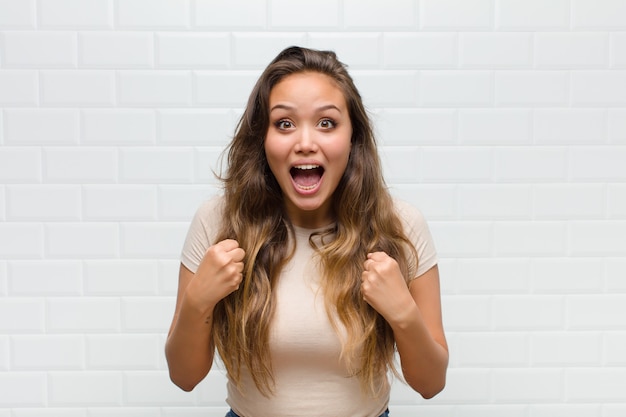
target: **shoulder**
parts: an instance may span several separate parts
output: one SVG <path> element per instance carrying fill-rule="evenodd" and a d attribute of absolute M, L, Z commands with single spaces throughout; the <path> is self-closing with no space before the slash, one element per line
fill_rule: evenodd
<path fill-rule="evenodd" d="M 426 219 L 420 210 L 413 205 L 405 201 L 395 197 L 392 197 L 393 206 L 396 213 L 400 219 L 405 229 L 408 229 L 407 232 L 412 231 L 418 231 L 426 226 Z"/>

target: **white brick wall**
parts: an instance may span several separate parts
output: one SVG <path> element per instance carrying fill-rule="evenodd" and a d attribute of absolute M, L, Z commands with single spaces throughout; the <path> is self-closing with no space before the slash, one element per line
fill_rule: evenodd
<path fill-rule="evenodd" d="M 192 393 L 183 393 L 169 382 L 162 350 L 175 299 L 179 251 L 191 216 L 202 200 L 218 192 L 212 172 L 262 68 L 284 47 L 295 44 L 337 51 L 351 70 L 376 124 L 385 171 L 393 193 L 420 207 L 429 220 L 441 258 L 444 318 L 452 355 L 447 388 L 439 397 L 427 402 L 401 384 L 394 385 L 391 401 L 392 416 L 525 417 L 621 417 L 626 415 L 626 55 L 626 0 L 332 0 L 292 2 L 281 0 L 0 0 L 0 417 L 217 417 L 226 414 L 224 375 L 217 369 Z"/>

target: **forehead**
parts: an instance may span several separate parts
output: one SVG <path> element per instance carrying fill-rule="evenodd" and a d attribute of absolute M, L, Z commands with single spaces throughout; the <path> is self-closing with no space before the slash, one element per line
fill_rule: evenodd
<path fill-rule="evenodd" d="M 308 71 L 304 72 L 300 72 L 288 75 L 284 77 L 271 88 L 269 102 L 287 98 L 302 98 L 305 96 L 311 97 L 312 96 L 334 100 L 338 100 L 345 104 L 347 100 L 344 91 L 334 78 L 328 75 L 319 72 Z"/>

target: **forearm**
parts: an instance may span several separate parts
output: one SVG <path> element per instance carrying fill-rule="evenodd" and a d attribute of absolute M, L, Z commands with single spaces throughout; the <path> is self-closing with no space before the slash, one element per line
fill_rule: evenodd
<path fill-rule="evenodd" d="M 420 311 L 415 303 L 411 303 L 404 316 L 396 322 L 391 324 L 401 362 L 403 376 L 408 384 L 425 398 L 431 398 L 441 391 L 445 385 L 448 362 L 448 351 L 444 341 L 439 342 L 433 338 L 425 324 Z"/>
<path fill-rule="evenodd" d="M 165 350 L 171 380 L 183 390 L 190 391 L 207 375 L 212 366 L 214 351 L 211 335 L 212 321 L 211 312 L 199 312 L 183 302 L 178 316 L 167 339 Z"/>

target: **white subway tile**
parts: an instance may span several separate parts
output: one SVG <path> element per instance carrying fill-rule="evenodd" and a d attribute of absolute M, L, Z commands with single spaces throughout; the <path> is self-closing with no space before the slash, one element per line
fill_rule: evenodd
<path fill-rule="evenodd" d="M 189 186 L 173 185 L 164 185 L 159 187 L 158 198 L 158 205 L 159 219 L 165 221 L 189 221 L 193 216 L 199 206 L 204 202 L 216 194 L 217 191 L 205 185 L 193 185 Z"/>
<path fill-rule="evenodd" d="M 608 35 L 604 33 L 537 33 L 534 37 L 534 61 L 537 68 L 560 69 L 576 69 L 605 68 L 608 66 L 609 58 L 608 52 L 609 40 Z"/>
<path fill-rule="evenodd" d="M 300 0 L 295 8 L 290 0 L 269 0 L 270 5 L 269 10 L 269 28 L 278 30 L 291 29 L 302 30 L 305 28 L 308 30 L 324 30 L 335 29 L 339 27 L 340 19 L 340 0 Z"/>
<path fill-rule="evenodd" d="M 464 144 L 481 145 L 517 145 L 530 144 L 533 137 L 532 114 L 529 110 L 523 109 L 466 109 L 458 112 L 459 136 L 460 142 Z"/>
<path fill-rule="evenodd" d="M 162 350 L 160 339 L 157 335 L 120 334 L 116 335 L 87 335 L 86 342 L 87 349 L 86 360 L 87 369 L 109 370 L 113 371 L 123 369 L 127 370 L 150 369 L 157 369 Z"/>
<path fill-rule="evenodd" d="M 602 407 L 602 417 L 620 417 L 626 413 L 626 405 L 618 404 L 603 404 Z"/>
<path fill-rule="evenodd" d="M 137 220 L 152 220 L 156 219 L 157 213 L 157 190 L 152 186 L 115 184 L 117 185 L 87 185 L 83 186 L 83 215 L 85 220 L 104 221 Z"/>
<path fill-rule="evenodd" d="M 571 87 L 572 103 L 577 106 L 593 106 L 622 107 L 626 105 L 626 71 L 576 71 L 572 73 L 572 83 Z"/>
<path fill-rule="evenodd" d="M 471 332 L 473 333 L 460 333 L 458 342 L 462 348 L 458 352 L 458 364 L 462 367 L 487 368 L 514 367 L 524 367 L 528 361 L 529 353 L 527 337 L 522 334 Z M 489 345 L 489 349 L 484 348 Z"/>
<path fill-rule="evenodd" d="M 161 408 L 145 406 L 147 407 L 102 407 L 89 410 L 89 417 L 148 417 L 161 416 Z M 224 417 L 221 415 L 227 413 L 228 409 L 225 409 L 218 417 Z M 205 413 L 205 417 L 213 417 L 211 416 L 207 416 Z"/>
<path fill-rule="evenodd" d="M 9 336 L 0 336 L 0 371 L 8 371 L 10 367 L 10 363 L 9 356 L 10 352 L 9 343 Z M 2 416 L 1 412 L 0 416 Z"/>
<path fill-rule="evenodd" d="M 212 68 L 226 68 L 230 66 L 231 58 L 231 51 L 230 36 L 227 34 L 202 34 L 161 33 L 156 36 L 157 54 L 157 66 L 164 68 L 203 68 L 207 67 Z"/>
<path fill-rule="evenodd" d="M 473 106 L 488 107 L 492 105 L 493 101 L 493 73 L 488 71 L 432 71 L 428 70 L 420 73 L 419 82 L 420 92 L 419 90 L 420 102 L 423 106 L 448 107 L 456 107 Z"/>
<path fill-rule="evenodd" d="M 459 39 L 460 62 L 460 66 L 464 68 L 506 69 L 523 68 L 530 68 L 532 61 L 532 35 L 523 33 L 467 33 L 461 35 Z"/>
<path fill-rule="evenodd" d="M 501 71 L 496 73 L 495 78 L 495 96 L 496 104 L 503 106 L 537 107 L 544 106 L 567 106 L 569 99 L 569 74 L 563 71 Z"/>
<path fill-rule="evenodd" d="M 55 183 L 61 182 L 72 183 L 111 182 L 116 182 L 118 174 L 117 155 L 116 149 L 112 148 L 71 148 L 48 148 L 44 150 L 43 164 L 45 181 Z"/>
<path fill-rule="evenodd" d="M 446 312 L 443 319 L 445 328 L 450 332 L 465 331 L 480 331 L 489 330 L 492 326 L 492 300 L 490 296 L 467 295 L 456 295 L 454 296 L 446 296 L 442 297 L 442 310 Z"/>
<path fill-rule="evenodd" d="M 456 68 L 458 60 L 458 35 L 451 33 L 425 33 L 403 32 L 401 33 L 385 33 L 383 36 L 383 65 L 387 68 L 413 69 L 420 68 L 447 69 Z M 371 54 L 377 57 L 378 54 Z"/>
<path fill-rule="evenodd" d="M 548 219 L 552 220 L 565 219 L 599 219 L 604 217 L 606 202 L 606 194 L 605 187 L 601 184 L 538 184 L 533 187 L 533 213 L 537 219 Z"/>
<path fill-rule="evenodd" d="M 496 294 L 500 293 L 511 294 L 526 293 L 530 287 L 529 282 L 529 265 L 528 261 L 524 259 L 506 258 L 481 258 L 473 259 L 470 258 L 466 259 L 459 259 L 456 264 L 457 272 L 460 278 L 457 281 L 459 291 L 463 294 Z"/>
<path fill-rule="evenodd" d="M 608 213 L 611 218 L 619 218 L 621 219 L 626 218 L 626 184 L 608 184 Z"/>
<path fill-rule="evenodd" d="M 565 399 L 571 402 L 588 402 L 619 403 L 623 401 L 623 390 L 621 389 L 626 381 L 626 369 L 622 368 L 575 368 L 567 369 L 565 376 L 567 383 Z"/>
<path fill-rule="evenodd" d="M 116 21 L 117 27 L 124 28 L 150 29 L 157 28 L 188 28 L 190 25 L 190 4 L 189 0 L 161 0 L 156 2 L 151 0 L 125 0 L 116 3 Z"/>
<path fill-rule="evenodd" d="M 109 258 L 118 256 L 119 244 L 119 236 L 118 225 L 114 223 L 86 223 L 49 223 L 45 225 L 46 235 L 46 256 L 54 258 L 73 258 L 77 257 L 96 258 Z"/>
<path fill-rule="evenodd" d="M 458 200 L 460 216 L 463 219 L 483 220 L 512 219 L 530 219 L 532 210 L 531 207 L 531 188 L 527 185 L 510 185 L 491 184 L 487 185 L 460 185 L 458 188 Z"/>
<path fill-rule="evenodd" d="M 5 143 L 15 145 L 66 145 L 77 144 L 79 139 L 79 116 L 77 111 L 68 109 L 7 109 L 4 113 L 4 123 Z"/>
<path fill-rule="evenodd" d="M 0 261 L 0 296 L 6 296 L 8 292 L 8 281 L 7 262 L 4 261 Z"/>
<path fill-rule="evenodd" d="M 490 148 L 450 147 L 451 148 L 440 147 L 424 147 L 422 153 L 422 159 L 421 163 L 423 179 L 428 182 L 444 182 L 453 183 L 457 182 L 461 183 L 472 182 L 491 182 L 493 167 L 493 154 Z"/>
<path fill-rule="evenodd" d="M 142 333 L 160 333 L 167 332 L 174 312 L 176 299 L 173 297 L 126 297 L 122 303 L 122 327 L 125 332 Z"/>
<path fill-rule="evenodd" d="M 380 66 L 381 46 L 381 34 L 376 32 L 372 33 L 365 32 L 349 33 L 323 32 L 315 32 L 307 34 L 308 43 L 308 47 L 321 50 L 329 50 L 333 51 L 337 54 L 337 58 L 348 66 L 349 70 L 363 68 L 376 68 Z"/>
<path fill-rule="evenodd" d="M 125 182 L 142 182 L 181 183 L 190 182 L 193 174 L 193 154 L 192 149 L 182 148 L 130 148 L 121 150 L 120 170 L 121 180 Z"/>
<path fill-rule="evenodd" d="M 618 109 L 612 109 L 608 111 L 608 131 L 609 143 L 615 144 L 626 145 L 626 110 Z"/>
<path fill-rule="evenodd" d="M 483 417 L 499 417 L 503 416 L 512 417 L 527 417 L 527 410 L 528 406 L 524 404 L 474 404 L 476 405 L 468 404 L 464 404 L 462 405 L 454 406 L 455 412 L 460 416 Z M 454 413 L 450 411 L 440 417 Z M 441 407 L 434 406 L 438 408 L 443 408 Z"/>
<path fill-rule="evenodd" d="M 604 0 L 600 2 L 592 0 L 571 0 L 572 16 L 572 24 L 574 29 L 601 29 L 605 30 L 612 29 L 622 29 L 626 24 L 626 3 L 621 0 Z"/>
<path fill-rule="evenodd" d="M 431 30 L 487 30 L 492 28 L 493 5 L 491 0 L 421 0 L 420 16 L 421 28 Z"/>
<path fill-rule="evenodd" d="M 14 409 L 14 416 L 10 417 L 88 417 L 86 408 L 81 409 L 79 408 L 72 408 L 57 407 L 53 408 L 22 408 Z"/>
<path fill-rule="evenodd" d="M 49 401 L 52 406 L 70 406 L 74 407 L 81 406 L 85 407 L 90 406 L 121 406 L 123 399 L 123 377 L 121 373 L 115 372 L 52 372 L 48 374 L 49 384 Z"/>
<path fill-rule="evenodd" d="M 25 0 L 17 2 L 14 0 L 0 0 L 0 30 L 13 29 L 31 29 L 35 27 L 36 23 L 36 0 Z"/>
<path fill-rule="evenodd" d="M 565 180 L 567 176 L 567 153 L 565 149 L 548 147 L 511 147 L 509 148 L 501 148 L 495 150 L 495 178 L 500 182 L 536 182 Z"/>
<path fill-rule="evenodd" d="M 624 280 L 624 276 L 626 276 L 626 258 L 607 258 L 605 261 L 605 279 L 608 292 L 622 292 L 626 291 L 626 280 Z"/>
<path fill-rule="evenodd" d="M 67 28 L 93 29 L 97 28 L 108 29 L 112 28 L 113 22 L 113 0 L 39 0 L 37 9 L 40 27 L 45 28 L 52 28 L 56 29 Z"/>
<path fill-rule="evenodd" d="M 26 333 L 43 333 L 45 326 L 45 309 L 43 300 L 35 298 L 9 298 L 0 303 L 0 333 L 12 335 Z"/>
<path fill-rule="evenodd" d="M 72 295 L 81 295 L 83 290 L 82 269 L 80 262 L 76 261 L 63 261 L 43 260 L 29 261 L 12 261 L 9 265 L 9 291 L 11 295 L 28 297 L 39 296 Z"/>
<path fill-rule="evenodd" d="M 189 394 L 184 392 L 171 383 L 165 371 L 137 371 L 135 372 L 127 372 L 125 376 L 125 403 L 132 406 L 143 406 L 147 405 L 154 406 L 189 406 L 190 403 L 194 403 L 194 398 L 196 398 L 196 393 Z"/>
<path fill-rule="evenodd" d="M 580 417 L 587 417 L 593 415 L 601 415 L 601 405 L 597 404 L 539 404 L 535 403 L 528 406 L 528 412 L 530 416 L 537 417 L 552 417 L 557 416 Z"/>
<path fill-rule="evenodd" d="M 244 29 L 248 30 L 255 29 L 262 29 L 266 27 L 267 23 L 267 0 L 195 0 L 193 3 L 194 9 L 193 18 L 194 26 L 202 28 L 231 30 Z"/>
<path fill-rule="evenodd" d="M 600 260 L 591 258 L 586 259 L 568 258 L 550 258 L 548 259 L 533 259 L 531 262 L 531 279 L 533 292 L 542 293 L 564 294 L 571 293 L 597 293 L 602 291 L 603 287 L 602 271 L 604 267 Z"/>
<path fill-rule="evenodd" d="M 549 2 L 542 0 L 496 0 L 495 8 L 496 24 L 496 28 L 500 30 L 525 30 L 529 31 L 544 30 L 569 30 L 570 9 L 568 0 L 553 0 Z"/>
<path fill-rule="evenodd" d="M 444 258 L 451 257 L 485 257 L 491 254 L 493 245 L 492 230 L 491 224 L 487 222 L 434 221 L 429 224 L 433 236 L 436 236 L 437 251 L 439 256 Z"/>
<path fill-rule="evenodd" d="M 457 205 L 457 194 L 455 185 L 441 184 L 398 184 L 391 187 L 390 191 L 393 195 L 410 203 L 417 207 L 428 219 L 437 220 L 445 220 L 456 219 L 458 210 Z"/>
<path fill-rule="evenodd" d="M 607 146 L 605 147 L 572 147 L 569 151 L 569 172 L 570 178 L 579 182 L 584 180 L 599 181 L 614 180 L 623 181 L 626 177 L 626 151 L 626 147 Z"/>
<path fill-rule="evenodd" d="M 361 95 L 365 106 L 370 108 L 375 107 L 413 107 L 417 104 L 418 96 L 418 73 L 415 71 L 399 71 L 355 71 L 351 74 L 354 80 L 355 84 Z"/>
<path fill-rule="evenodd" d="M 112 144 L 129 145 L 152 144 L 156 142 L 156 116 L 154 111 L 150 110 L 141 110 L 125 109 L 121 110 L 99 109 L 97 110 L 84 110 L 81 112 L 82 130 L 81 141 L 86 144 L 108 145 Z"/>
<path fill-rule="evenodd" d="M 5 67 L 29 68 L 52 68 L 56 67 L 67 68 L 72 68 L 76 67 L 77 61 L 77 36 L 75 32 L 49 32 L 43 31 L 35 32 L 22 31 L 18 32 L 4 32 L 4 50 L 3 61 Z"/>
<path fill-rule="evenodd" d="M 563 298 L 556 295 L 547 295 L 543 296 L 531 295 L 503 295 L 505 296 L 494 297 L 492 314 L 494 318 L 495 329 L 502 331 L 527 330 L 537 331 L 540 330 L 562 330 L 565 324 Z"/>
<path fill-rule="evenodd" d="M 578 144 L 602 144 L 606 143 L 607 136 L 606 132 L 607 118 L 605 110 L 585 109 L 537 109 L 534 113 L 534 122 L 533 131 L 536 143 L 541 144 L 575 145 Z"/>
<path fill-rule="evenodd" d="M 199 109 L 187 110 L 171 109 L 173 110 L 162 110 L 157 113 L 158 141 L 161 144 L 176 145 L 186 145 L 225 146 L 233 135 L 235 130 L 235 124 L 232 114 L 229 110 L 221 109 L 215 109 L 201 110 Z"/>
<path fill-rule="evenodd" d="M 384 2 L 380 2 L 373 0 L 344 0 L 343 5 L 343 18 L 345 27 L 350 30 L 365 30 L 370 31 L 374 28 L 378 28 L 389 30 L 416 29 L 418 26 L 418 5 L 416 1 L 412 0 L 388 0 Z"/>
<path fill-rule="evenodd" d="M 202 148 L 200 149 L 196 149 L 194 153 L 194 162 L 195 166 L 194 175 L 194 183 L 213 184 L 219 183 L 215 176 L 215 173 L 220 174 L 220 159 L 222 155 L 222 148 Z"/>
<path fill-rule="evenodd" d="M 600 366 L 601 362 L 602 349 L 601 332 L 542 332 L 540 333 L 534 333 L 531 337 L 531 350 L 532 364 L 536 366 L 547 366 L 551 367 L 570 366 L 574 363 L 576 367 Z"/>
<path fill-rule="evenodd" d="M 14 221 L 20 221 L 29 220 L 38 221 L 43 220 L 47 221 L 56 220 L 80 220 L 80 215 L 81 195 L 80 188 L 76 186 L 23 185 L 7 186 L 7 218 Z"/>
<path fill-rule="evenodd" d="M 444 404 L 449 404 L 458 402 L 464 404 L 476 404 L 487 403 L 492 396 L 492 378 L 491 373 L 488 369 L 474 368 L 452 368 L 447 371 L 446 388 L 437 396 L 437 400 Z M 455 411 L 450 410 L 445 407 L 432 405 L 428 413 L 434 417 L 444 417 L 453 413 L 461 406 L 455 406 Z M 414 402 L 416 398 L 416 394 L 412 391 L 410 399 Z M 428 405 L 419 404 L 420 411 L 429 406 Z M 398 417 L 411 417 L 410 413 Z M 415 407 L 411 411 L 415 416 Z M 441 414 L 437 414 L 437 410 L 441 410 Z M 484 414 L 478 414 L 482 417 Z"/>
<path fill-rule="evenodd" d="M 280 32 L 274 33 L 254 33 L 242 32 L 242 33 L 232 33 L 232 51 L 229 51 L 232 56 L 232 63 L 235 68 L 250 68 L 263 69 L 284 49 L 289 46 L 306 44 L 306 34 L 298 32 L 294 33 L 289 32 L 285 33 Z"/>
<path fill-rule="evenodd" d="M 15 336 L 11 338 L 12 352 L 12 369 L 19 370 L 81 370 L 84 366 L 84 344 L 83 337 L 79 335 L 24 335 L 22 336 Z"/>
<path fill-rule="evenodd" d="M 121 240 L 122 252 L 122 257 L 131 258 L 163 258 L 178 259 L 188 228 L 188 224 L 182 223 L 163 223 L 127 223 L 122 225 Z"/>
<path fill-rule="evenodd" d="M 154 295 L 157 293 L 158 281 L 158 267 L 157 263 L 153 261 L 133 260 L 108 260 L 90 260 L 84 261 L 84 282 L 85 294 L 93 296 L 126 295 Z"/>
<path fill-rule="evenodd" d="M 46 373 L 42 372 L 4 372 L 0 374 L 0 391 L 2 394 L 0 397 L 0 407 L 14 408 L 31 407 L 46 407 L 47 401 L 47 382 Z"/>
<path fill-rule="evenodd" d="M 598 220 L 596 221 L 578 221 L 570 223 L 570 240 L 569 245 L 572 254 L 586 256 L 626 256 L 626 221 L 612 221 Z"/>
<path fill-rule="evenodd" d="M 622 331 L 617 331 L 613 332 L 606 332 L 604 336 L 604 362 L 609 366 L 626 366 L 626 357 L 624 353 L 626 350 L 626 332 Z"/>
<path fill-rule="evenodd" d="M 379 144 L 386 146 L 435 145 L 450 145 L 456 143 L 457 129 L 457 117 L 454 110 L 444 109 L 384 109 L 376 114 L 373 118 L 375 129 Z"/>
<path fill-rule="evenodd" d="M 41 151 L 37 148 L 20 147 L 0 148 L 0 180 L 4 183 L 37 183 L 41 181 L 42 175 Z"/>
<path fill-rule="evenodd" d="M 622 330 L 626 324 L 626 294 L 598 294 L 596 295 L 576 295 L 568 296 L 567 301 L 567 309 L 566 311 L 568 328 L 579 330 L 609 330 L 607 329 Z"/>
<path fill-rule="evenodd" d="M 567 253 L 568 239 L 567 223 L 560 221 L 543 221 L 539 222 L 515 221 L 501 221 L 494 224 L 494 246 L 496 255 L 503 256 L 539 257 L 552 256 L 563 256 Z"/>
<path fill-rule="evenodd" d="M 198 105 L 205 105 L 217 107 L 244 107 L 247 102 L 250 93 L 257 80 L 259 73 L 247 71 L 215 72 L 207 72 L 204 71 L 195 73 L 195 84 L 194 88 L 195 96 L 195 103 Z"/>
<path fill-rule="evenodd" d="M 506 403 L 534 403 L 559 402 L 563 397 L 563 381 L 562 371 L 557 369 L 502 369 L 493 371 L 493 395 L 500 401 Z"/>
<path fill-rule="evenodd" d="M 92 71 L 66 70 L 50 70 L 41 72 L 41 101 L 44 106 L 112 106 L 115 102 L 115 78 L 112 72 L 96 70 Z"/>
<path fill-rule="evenodd" d="M 421 177 L 421 173 L 419 161 L 420 157 L 419 149 L 414 147 L 395 146 L 391 147 L 383 147 L 379 148 L 379 152 L 384 176 L 387 182 L 391 184 L 406 183 L 411 183 L 418 182 Z"/>
<path fill-rule="evenodd" d="M 153 71 L 149 72 L 139 71 L 125 71 L 118 74 L 118 86 L 119 102 L 121 105 L 134 106 L 187 106 L 191 103 L 192 89 L 191 73 L 186 71 Z"/>
<path fill-rule="evenodd" d="M 52 333 L 91 333 L 116 332 L 120 331 L 121 317 L 120 299 L 115 298 L 99 298 L 91 297 L 69 298 L 55 297 L 57 298 L 49 298 L 47 302 L 47 330 Z"/>
<path fill-rule="evenodd" d="M 0 90 L 2 93 L 0 96 L 0 103 L 3 107 L 16 106 L 38 106 L 39 82 L 38 74 L 34 71 L 12 70 L 2 70 L 0 73 Z"/>
<path fill-rule="evenodd" d="M 29 259 L 42 257 L 43 253 L 43 232 L 42 225 L 37 223 L 20 223 L 6 222 L 0 224 L 0 259 L 17 259 L 24 258 Z"/>
<path fill-rule="evenodd" d="M 78 41 L 79 55 L 79 66 L 83 68 L 151 68 L 154 64 L 154 37 L 152 33 L 110 31 L 108 32 L 83 32 L 79 33 Z"/>
<path fill-rule="evenodd" d="M 610 36 L 610 44 L 609 48 L 611 67 L 614 68 L 626 68 L 626 33 L 612 33 Z"/>

